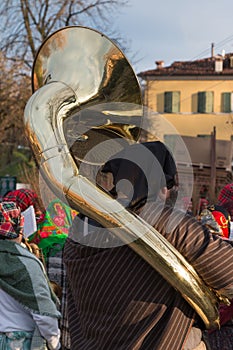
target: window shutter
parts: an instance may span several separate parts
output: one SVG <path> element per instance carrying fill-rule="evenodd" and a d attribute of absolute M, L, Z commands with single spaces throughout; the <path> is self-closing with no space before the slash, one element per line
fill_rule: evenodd
<path fill-rule="evenodd" d="M 222 93 L 222 112 L 227 113 L 228 113 L 232 112 L 233 108 L 232 110 L 233 102 L 232 104 L 233 94 L 230 92 L 226 92 Z"/>
<path fill-rule="evenodd" d="M 205 105 L 205 97 L 204 92 L 198 92 L 198 113 L 204 113 Z"/>
<path fill-rule="evenodd" d="M 180 112 L 180 91 L 166 91 L 164 95 L 164 112 L 167 113 L 176 113 Z"/>
<path fill-rule="evenodd" d="M 198 92 L 198 113 L 212 113 L 213 111 L 213 92 L 209 91 L 205 91 L 207 92 Z"/>

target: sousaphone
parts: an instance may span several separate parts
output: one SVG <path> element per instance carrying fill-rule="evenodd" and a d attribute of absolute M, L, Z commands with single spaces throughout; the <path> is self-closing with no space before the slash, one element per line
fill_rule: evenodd
<path fill-rule="evenodd" d="M 96 220 L 111 231 L 143 258 L 169 282 L 190 304 L 203 320 L 208 329 L 219 325 L 218 305 L 219 301 L 219 295 L 204 284 L 192 267 L 158 232 L 139 217 L 130 213 L 118 202 L 96 184 L 92 177 L 82 170 L 82 165 L 87 165 L 99 167 L 112 155 L 128 144 L 137 141 L 141 130 L 141 124 L 143 113 L 141 90 L 137 78 L 124 54 L 114 42 L 98 31 L 86 27 L 75 26 L 63 28 L 50 35 L 40 47 L 34 62 L 32 73 L 32 86 L 33 94 L 25 107 L 25 128 L 41 174 L 55 195 L 75 209 Z"/>

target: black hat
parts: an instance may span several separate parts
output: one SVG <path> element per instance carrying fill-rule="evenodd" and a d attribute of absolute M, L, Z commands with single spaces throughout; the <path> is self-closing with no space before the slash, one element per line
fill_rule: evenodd
<path fill-rule="evenodd" d="M 102 169 L 102 172 L 111 172 L 113 176 L 113 181 L 114 187 L 112 194 L 117 195 L 121 190 L 130 200 L 129 206 L 134 206 L 135 202 L 148 200 L 156 198 L 160 189 L 165 186 L 169 189 L 176 185 L 176 179 L 177 169 L 174 159 L 166 146 L 161 141 L 153 141 L 151 142 L 137 143 L 128 146 L 113 156 L 110 160 L 106 162 Z"/>

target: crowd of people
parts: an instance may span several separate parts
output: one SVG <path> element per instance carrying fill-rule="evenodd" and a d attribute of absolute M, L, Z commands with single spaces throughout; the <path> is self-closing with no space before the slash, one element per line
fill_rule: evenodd
<path fill-rule="evenodd" d="M 193 308 L 167 280 L 128 245 L 119 243 L 119 237 L 115 236 L 111 230 L 104 229 L 98 222 L 80 212 L 74 210 L 57 198 L 53 199 L 45 209 L 42 205 L 37 193 L 30 189 L 21 189 L 7 192 L 0 203 L 0 293 L 0 349 L 23 350 L 36 349 L 69 350 L 233 350 L 233 242 L 230 235 L 233 218 L 233 183 L 223 187 L 219 194 L 217 203 L 208 204 L 198 216 L 192 215 L 190 207 L 186 214 L 174 208 L 175 194 L 178 186 L 176 164 L 170 152 L 163 143 L 156 141 L 131 145 L 120 152 L 102 166 L 100 173 L 105 177 L 110 174 L 112 178 L 112 187 L 109 192 L 110 196 L 121 204 L 129 213 L 145 221 L 159 232 L 193 267 L 208 286 L 224 295 L 230 301 L 229 305 L 219 304 L 220 328 L 207 330 L 203 321 Z M 24 234 L 24 213 L 31 205 L 34 210 L 37 230 L 27 238 Z"/>
<path fill-rule="evenodd" d="M 17 338 L 12 346 L 8 338 L 4 339 L 4 345 L 9 343 L 6 347 L 2 347 L 2 349 L 34 349 L 56 349 L 67 350 L 71 349 L 67 316 L 66 305 L 66 285 L 65 270 L 62 257 L 63 247 L 66 239 L 68 235 L 68 231 L 73 219 L 78 213 L 57 198 L 52 200 L 45 210 L 38 195 L 34 190 L 26 188 L 21 188 L 6 193 L 2 200 L 2 205 L 13 204 L 17 207 L 19 217 L 23 217 L 25 211 L 32 205 L 34 211 L 36 224 L 36 231 L 28 237 L 23 234 L 23 226 L 20 244 L 22 246 L 32 255 L 38 259 L 46 276 L 46 282 L 55 297 L 55 301 L 56 309 L 59 315 L 58 322 L 58 327 L 59 343 L 53 348 L 47 341 L 43 333 L 42 336 L 45 340 L 44 345 L 37 344 L 42 347 L 37 347 L 33 337 L 32 346 L 28 340 L 20 339 L 20 335 L 18 330 L 8 329 L 8 333 L 17 332 Z M 0 331 L 5 331 L 5 328 L 0 328 Z M 4 221 L 3 225 L 7 225 Z M 21 327 L 20 324 L 16 327 Z M 4 213 L 1 214 L 5 217 Z"/>

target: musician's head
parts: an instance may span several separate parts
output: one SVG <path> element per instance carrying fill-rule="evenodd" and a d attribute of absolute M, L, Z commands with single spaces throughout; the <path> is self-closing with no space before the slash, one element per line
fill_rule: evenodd
<path fill-rule="evenodd" d="M 113 178 L 113 186 L 111 193 L 119 200 L 126 203 L 125 207 L 134 208 L 140 206 L 149 201 L 155 200 L 159 198 L 165 201 L 170 191 L 177 186 L 176 176 L 177 170 L 175 162 L 168 148 L 162 143 L 158 141 L 148 142 L 138 144 L 134 144 L 127 147 L 113 156 L 102 168 L 102 173 L 111 173 Z"/>

